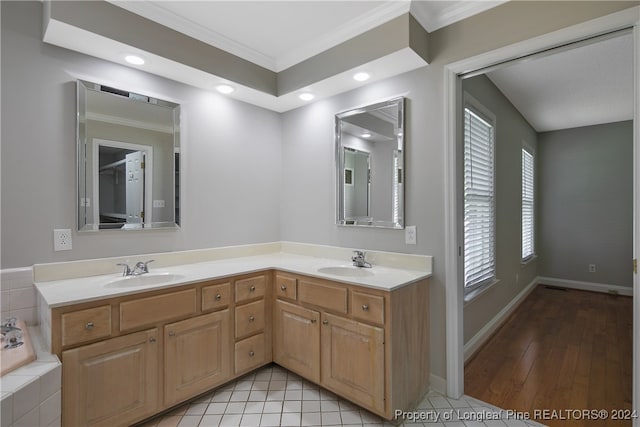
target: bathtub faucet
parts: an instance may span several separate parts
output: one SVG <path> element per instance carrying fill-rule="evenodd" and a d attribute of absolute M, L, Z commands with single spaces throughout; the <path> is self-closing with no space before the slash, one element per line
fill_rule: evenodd
<path fill-rule="evenodd" d="M 18 320 L 14 317 L 13 317 L 6 319 L 2 322 L 0 334 L 5 335 L 11 332 L 17 331 L 21 331 L 21 329 L 15 326 L 17 321 Z"/>

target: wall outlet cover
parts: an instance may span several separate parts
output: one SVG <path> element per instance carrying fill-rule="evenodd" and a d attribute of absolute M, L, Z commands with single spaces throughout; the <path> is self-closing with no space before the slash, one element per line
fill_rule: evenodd
<path fill-rule="evenodd" d="M 71 250 L 72 248 L 72 234 L 70 229 L 54 229 L 54 251 L 58 251 Z"/>
<path fill-rule="evenodd" d="M 164 208 L 165 206 L 165 200 L 153 200 L 153 207 L 156 208 Z"/>
<path fill-rule="evenodd" d="M 595 273 L 596 271 L 596 265 L 594 264 L 589 264 L 588 267 L 588 271 L 591 273 Z"/>
<path fill-rule="evenodd" d="M 415 226 L 406 226 L 405 229 L 405 243 L 408 244 L 415 245 L 417 242 L 417 227 Z"/>

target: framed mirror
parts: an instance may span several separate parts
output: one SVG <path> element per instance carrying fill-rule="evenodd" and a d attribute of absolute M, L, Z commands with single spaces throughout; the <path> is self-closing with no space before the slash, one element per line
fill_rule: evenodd
<path fill-rule="evenodd" d="M 404 190 L 404 96 L 340 113 L 335 116 L 335 139 L 337 186 L 337 224 L 347 226 L 367 226 L 400 229 L 404 228 Z"/>
<path fill-rule="evenodd" d="M 178 104 L 82 80 L 77 80 L 77 210 L 79 231 L 156 229 L 177 228 L 180 223 L 180 108 Z"/>

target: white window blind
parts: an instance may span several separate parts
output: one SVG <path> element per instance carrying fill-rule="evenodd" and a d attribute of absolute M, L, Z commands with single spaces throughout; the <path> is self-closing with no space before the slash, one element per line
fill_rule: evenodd
<path fill-rule="evenodd" d="M 525 149 L 522 149 L 522 205 L 521 209 L 522 221 L 521 231 L 522 237 L 522 260 L 524 261 L 530 258 L 534 255 L 534 158 L 532 154 Z"/>
<path fill-rule="evenodd" d="M 465 107 L 464 154 L 464 270 L 465 288 L 469 290 L 495 280 L 495 237 L 494 182 L 494 125 L 470 109 Z"/>

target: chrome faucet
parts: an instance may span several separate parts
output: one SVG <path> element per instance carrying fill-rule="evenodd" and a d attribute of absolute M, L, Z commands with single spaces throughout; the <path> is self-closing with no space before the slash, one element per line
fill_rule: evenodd
<path fill-rule="evenodd" d="M 136 263 L 133 269 L 126 263 L 119 263 L 116 265 L 124 267 L 123 276 L 135 276 L 144 274 L 149 272 L 148 266 L 147 264 L 152 262 L 155 260 L 151 260 L 143 262 L 141 261 Z"/>
<path fill-rule="evenodd" d="M 4 338 L 6 344 L 3 347 L 7 349 L 16 348 L 23 344 L 22 337 L 22 330 L 15 326 L 17 321 L 15 317 L 10 318 L 6 319 L 2 322 L 1 329 L 0 333 Z"/>
<path fill-rule="evenodd" d="M 17 320 L 15 317 L 13 317 L 6 319 L 2 322 L 0 334 L 5 335 L 11 332 L 16 331 L 22 331 L 20 330 L 22 329 L 15 327 Z"/>
<path fill-rule="evenodd" d="M 358 250 L 354 250 L 352 256 L 352 261 L 354 266 L 356 267 L 363 268 L 361 267 L 367 268 L 371 268 L 372 266 L 370 263 L 365 261 L 365 252 L 363 251 Z"/>

